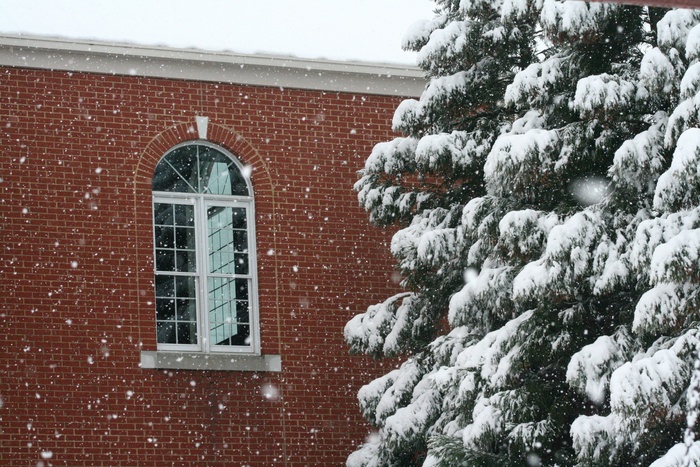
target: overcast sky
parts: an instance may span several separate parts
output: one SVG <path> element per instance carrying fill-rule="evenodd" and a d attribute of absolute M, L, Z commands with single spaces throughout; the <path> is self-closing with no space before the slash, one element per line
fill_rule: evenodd
<path fill-rule="evenodd" d="M 410 64 L 415 64 L 414 55 L 401 50 L 400 44 L 405 31 L 417 20 L 431 18 L 434 5 L 430 0 L 0 0 L 0 34 L 21 34 L 121 42 L 246 53 L 262 53 L 300 57 Z"/>

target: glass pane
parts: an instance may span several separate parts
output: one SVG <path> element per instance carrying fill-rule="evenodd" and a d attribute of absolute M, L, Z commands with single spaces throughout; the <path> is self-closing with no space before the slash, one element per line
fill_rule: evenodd
<path fill-rule="evenodd" d="M 172 227 L 156 226 L 154 227 L 155 243 L 156 248 L 174 248 L 174 233 Z"/>
<path fill-rule="evenodd" d="M 154 225 L 160 225 L 171 226 L 174 224 L 173 219 L 173 210 L 174 208 L 172 204 L 160 203 L 154 203 Z"/>
<path fill-rule="evenodd" d="M 196 331 L 197 323 L 196 276 L 182 276 L 156 275 L 156 313 L 158 342 L 174 344 L 196 344 L 197 335 Z"/>
<path fill-rule="evenodd" d="M 236 303 L 236 308 L 237 322 L 241 324 L 249 324 L 249 306 L 247 301 L 238 300 Z"/>
<path fill-rule="evenodd" d="M 245 275 L 249 273 L 248 260 L 248 254 L 235 254 L 235 274 L 241 275 Z"/>
<path fill-rule="evenodd" d="M 250 325 L 237 325 L 237 332 L 231 336 L 231 345 L 250 345 Z"/>
<path fill-rule="evenodd" d="M 177 344 L 196 344 L 197 338 L 196 323 L 190 323 L 188 322 L 184 323 L 178 322 L 177 327 Z"/>
<path fill-rule="evenodd" d="M 248 196 L 249 192 L 246 182 L 236 164 L 227 156 L 214 148 L 202 145 L 188 145 L 176 149 L 170 152 L 160 161 L 155 170 L 152 182 L 152 189 L 156 191 L 198 193 L 206 193 L 226 195 Z"/>
<path fill-rule="evenodd" d="M 248 284 L 247 280 L 224 278 L 210 278 L 208 282 L 210 335 L 213 345 L 248 345 L 250 333 L 249 322 L 249 305 L 247 300 Z M 243 293 L 243 297 L 236 295 L 239 290 Z"/>
<path fill-rule="evenodd" d="M 237 229 L 247 229 L 247 225 L 246 208 L 231 208 L 231 220 L 232 228 Z"/>
<path fill-rule="evenodd" d="M 249 196 L 248 186 L 240 171 L 236 168 L 234 164 L 230 164 L 229 168 L 231 179 L 231 183 L 232 187 L 231 192 L 232 195 L 241 196 Z"/>
<path fill-rule="evenodd" d="M 178 192 L 194 192 L 193 188 L 183 177 L 169 162 L 164 159 L 159 162 L 155 170 L 152 182 L 152 191 Z"/>
<path fill-rule="evenodd" d="M 193 277 L 182 276 L 178 276 L 176 279 L 176 296 L 179 298 L 196 298 L 195 278 Z"/>
<path fill-rule="evenodd" d="M 237 252 L 247 252 L 248 248 L 247 241 L 247 232 L 243 230 L 244 231 L 234 231 L 233 236 L 234 250 Z"/>
<path fill-rule="evenodd" d="M 157 322 L 157 343 L 176 344 L 175 327 L 175 322 Z"/>
<path fill-rule="evenodd" d="M 156 271 L 196 272 L 196 267 L 194 216 L 194 206 L 164 203 L 154 203 L 154 240 L 156 251 Z"/>
<path fill-rule="evenodd" d="M 232 222 L 232 208 L 226 207 L 211 207 L 207 209 L 208 223 L 208 232 L 209 262 L 210 272 L 232 274 L 234 270 L 233 263 L 234 259 L 233 254 L 233 230 L 231 226 Z"/>
<path fill-rule="evenodd" d="M 196 158 L 197 146 L 185 146 L 172 151 L 165 156 L 156 167 L 152 182 L 152 187 L 154 191 L 180 192 L 197 192 L 197 165 Z"/>
<path fill-rule="evenodd" d="M 156 275 L 155 279 L 156 297 L 173 297 L 175 292 L 174 285 L 174 276 Z"/>
<path fill-rule="evenodd" d="M 196 321 L 196 317 L 195 300 L 189 299 L 178 299 L 176 303 L 177 309 L 177 321 Z"/>
<path fill-rule="evenodd" d="M 182 249 L 195 250 L 195 229 L 190 227 L 175 227 L 175 248 Z"/>
<path fill-rule="evenodd" d="M 175 301 L 171 298 L 156 298 L 156 319 L 159 321 L 171 321 L 175 319 Z"/>
<path fill-rule="evenodd" d="M 194 206 L 190 205 L 175 205 L 174 209 L 175 211 L 175 225 L 180 226 L 185 226 L 194 227 Z"/>
<path fill-rule="evenodd" d="M 171 180 L 171 185 L 161 191 L 184 192 L 199 192 L 197 184 L 198 181 L 197 146 L 185 146 L 172 151 L 166 155 L 156 168 L 156 172 L 160 165 L 164 164 L 170 168 L 178 177 Z"/>
<path fill-rule="evenodd" d="M 157 249 L 156 251 L 155 266 L 157 271 L 175 271 L 175 252 L 171 250 L 165 250 Z"/>
<path fill-rule="evenodd" d="M 196 256 L 194 251 L 184 250 L 186 251 L 176 251 L 177 257 L 177 265 L 176 270 L 179 272 L 196 272 Z"/>
<path fill-rule="evenodd" d="M 233 280 L 226 278 L 210 278 L 208 281 L 209 313 L 210 335 L 212 343 L 216 345 L 220 344 L 230 337 L 236 321 L 235 313 L 235 309 L 232 302 L 234 295 Z"/>
<path fill-rule="evenodd" d="M 248 300 L 248 279 L 235 279 L 236 291 L 236 297 L 240 300 Z"/>
<path fill-rule="evenodd" d="M 206 147 L 200 147 L 199 156 L 200 165 L 199 166 L 202 193 L 229 195 L 247 196 L 248 192 L 247 185 L 238 168 L 231 159 L 215 149 Z"/>

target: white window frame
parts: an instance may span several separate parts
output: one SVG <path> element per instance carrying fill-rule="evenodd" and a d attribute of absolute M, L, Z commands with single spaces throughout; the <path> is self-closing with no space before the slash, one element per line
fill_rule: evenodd
<path fill-rule="evenodd" d="M 176 149 L 189 145 L 209 146 L 227 156 L 236 165 L 246 182 L 249 196 L 231 195 L 218 195 L 195 193 L 152 191 L 153 238 L 153 258 L 156 258 L 155 229 L 155 203 L 190 205 L 194 207 L 196 273 L 167 272 L 171 275 L 194 276 L 196 285 L 197 344 L 177 344 L 157 343 L 157 351 L 173 352 L 228 355 L 260 355 L 259 307 L 258 299 L 254 197 L 250 181 L 237 158 L 219 146 L 203 141 L 194 141 L 174 146 L 163 157 Z M 209 307 L 208 278 L 220 276 L 210 273 L 209 256 L 209 239 L 207 225 L 207 209 L 211 206 L 234 207 L 246 207 L 246 227 L 248 242 L 248 274 L 227 274 L 223 276 L 249 280 L 248 299 L 250 334 L 250 345 L 212 345 L 209 338 Z M 154 260 L 154 277 L 158 274 Z"/>

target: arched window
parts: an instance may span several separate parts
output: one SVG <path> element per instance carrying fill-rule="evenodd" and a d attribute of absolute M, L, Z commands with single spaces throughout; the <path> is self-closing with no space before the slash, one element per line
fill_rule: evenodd
<path fill-rule="evenodd" d="M 173 351 L 259 353 L 259 343 L 254 225 L 254 206 L 251 186 L 243 166 L 229 152 L 202 140 L 178 145 L 165 154 L 156 167 L 152 180 L 155 262 L 156 326 L 158 349 Z"/>

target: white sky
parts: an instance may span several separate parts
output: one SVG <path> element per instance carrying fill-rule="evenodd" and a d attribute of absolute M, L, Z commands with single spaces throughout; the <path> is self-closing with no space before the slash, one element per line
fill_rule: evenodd
<path fill-rule="evenodd" d="M 310 58 L 319 58 L 407 64 L 415 64 L 414 54 L 402 51 L 400 46 L 402 37 L 411 24 L 418 20 L 432 18 L 433 3 L 429 0 L 0 0 L 0 34 L 20 34 L 120 42 L 245 53 L 262 53 Z"/>

